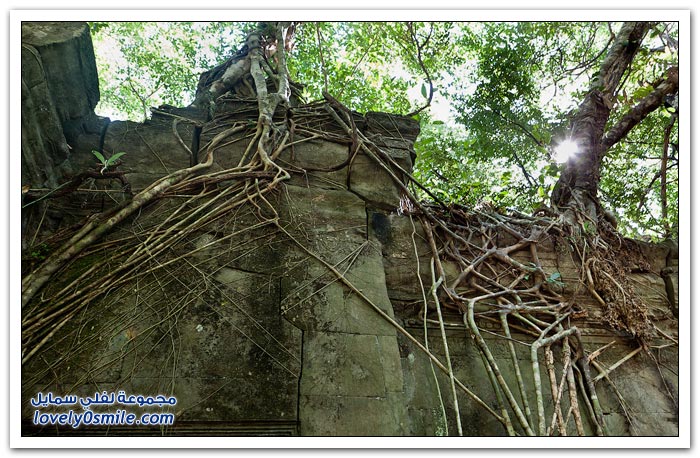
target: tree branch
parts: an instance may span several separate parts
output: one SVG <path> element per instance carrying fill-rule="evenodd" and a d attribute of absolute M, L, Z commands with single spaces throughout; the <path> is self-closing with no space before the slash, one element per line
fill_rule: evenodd
<path fill-rule="evenodd" d="M 431 105 L 434 93 L 435 92 L 432 80 L 423 60 L 422 53 L 423 49 L 428 43 L 433 31 L 432 25 L 428 36 L 427 36 L 422 44 L 419 43 L 415 28 L 411 22 L 407 22 L 407 27 L 413 43 L 415 44 L 417 53 L 416 54 L 417 61 L 424 73 L 429 86 L 429 90 L 427 99 L 425 105 L 414 111 L 406 115 L 410 117 L 416 115 Z"/>
<path fill-rule="evenodd" d="M 564 74 L 570 74 L 574 76 L 578 76 L 590 69 L 592 65 L 599 61 L 602 55 L 607 52 L 611 44 L 615 38 L 615 34 L 610 29 L 610 36 L 605 46 L 593 57 L 571 68 L 564 69 Z M 597 31 L 597 26 L 590 38 L 589 42 L 587 44 L 587 49 L 584 55 L 590 50 L 596 37 Z M 608 21 L 608 27 L 610 27 L 610 23 Z"/>
<path fill-rule="evenodd" d="M 315 22 L 315 26 L 317 38 L 321 68 L 323 74 L 324 80 L 324 91 L 328 92 L 328 79 L 323 53 L 323 41 L 320 30 L 319 23 Z"/>
<path fill-rule="evenodd" d="M 661 188 L 660 193 L 661 202 L 662 222 L 664 229 L 664 234 L 667 238 L 671 236 L 671 229 L 668 218 L 667 180 L 668 160 L 668 154 L 670 138 L 676 118 L 674 115 L 665 129 L 664 134 L 664 142 L 663 155 L 660 167 Z"/>
<path fill-rule="evenodd" d="M 609 95 L 613 93 L 617 87 L 623 75 L 628 68 L 642 41 L 647 32 L 654 24 L 647 22 L 626 22 L 621 28 L 609 52 L 602 64 L 598 81 L 594 82 L 594 86 L 600 86 L 603 93 Z"/>
<path fill-rule="evenodd" d="M 612 128 L 608 130 L 603 138 L 603 151 L 607 150 L 618 142 L 628 134 L 632 128 L 638 124 L 650 113 L 658 108 L 663 102 L 664 96 L 675 93 L 678 89 L 678 66 L 673 66 L 667 72 L 667 78 L 660 83 L 653 92 L 648 95 L 626 113 Z"/>
<path fill-rule="evenodd" d="M 350 77 L 353 78 L 357 69 L 361 63 L 367 56 L 374 45 L 378 38 L 382 35 L 378 33 L 372 33 L 372 23 L 369 23 L 371 39 L 372 41 L 369 43 L 360 59 L 356 62 L 352 69 L 350 73 Z M 336 95 L 337 99 L 341 98 L 347 85 L 343 85 L 339 93 Z"/>
<path fill-rule="evenodd" d="M 647 32 L 654 24 L 649 22 L 625 22 L 621 27 L 602 64 L 598 75 L 591 83 L 590 90 L 571 121 L 570 137 L 577 142 L 580 151 L 577 157 L 568 161 L 552 193 L 551 200 L 554 208 L 577 208 L 596 221 L 598 201 L 597 197 L 601 164 L 604 151 L 602 143 L 605 127 L 611 112 L 613 95 L 619 86 L 623 76 L 628 69 Z M 573 219 L 573 214 L 568 214 L 569 219 Z"/>
<path fill-rule="evenodd" d="M 521 130 L 539 146 L 543 148 L 547 148 L 541 140 L 540 140 L 521 123 L 518 121 L 510 119 L 504 115 L 498 110 L 491 108 L 494 113 L 507 123 L 514 125 Z M 533 188 L 535 187 L 535 181 L 531 174 L 526 169 L 524 164 L 518 155 L 514 150 L 513 155 L 516 162 L 519 167 L 523 173 L 530 187 Z"/>
<path fill-rule="evenodd" d="M 509 118 L 503 114 L 499 110 L 489 107 L 491 111 L 492 111 L 503 120 L 507 123 L 513 125 L 517 127 L 521 130 L 539 146 L 543 148 L 547 148 L 543 141 L 539 139 L 524 125 L 520 122 L 516 120 Z"/>

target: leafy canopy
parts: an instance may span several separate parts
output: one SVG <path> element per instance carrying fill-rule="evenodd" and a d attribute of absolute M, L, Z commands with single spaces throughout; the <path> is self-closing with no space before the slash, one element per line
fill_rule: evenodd
<path fill-rule="evenodd" d="M 485 200 L 498 207 L 513 207 L 529 212 L 546 203 L 562 167 L 553 159 L 554 145 L 565 139 L 570 119 L 592 82 L 620 24 L 603 22 L 441 23 L 413 22 L 310 22 L 297 24 L 288 64 L 292 79 L 304 84 L 303 97 L 308 101 L 319 99 L 324 89 L 351 108 L 361 112 L 382 111 L 413 114 L 421 122 L 421 134 L 415 146 L 418 156 L 414 173 L 429 189 L 445 200 L 473 206 Z M 102 98 L 97 111 L 112 117 L 142 120 L 149 116 L 149 107 L 162 104 L 186 105 L 192 102 L 199 74 L 219 63 L 238 49 L 255 23 L 173 23 L 91 23 L 96 52 Z M 678 130 L 673 107 L 655 110 L 607 152 L 601 172 L 600 191 L 604 205 L 617 215 L 623 234 L 656 238 L 678 235 Z M 609 124 L 612 125 L 652 90 L 670 66 L 678 64 L 678 28 L 676 23 L 659 23 L 649 33 L 617 93 Z M 667 133 L 668 149 L 664 159 L 664 142 Z M 430 100 L 430 108 L 420 110 Z"/>

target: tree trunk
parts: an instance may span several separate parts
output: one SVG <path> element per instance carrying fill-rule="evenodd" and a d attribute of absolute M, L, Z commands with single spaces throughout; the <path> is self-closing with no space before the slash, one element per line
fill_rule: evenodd
<path fill-rule="evenodd" d="M 589 92 L 584 99 L 571 122 L 570 138 L 578 144 L 579 154 L 568 161 L 552 194 L 552 203 L 555 208 L 567 213 L 578 211 L 591 218 L 593 222 L 597 221 L 599 204 L 598 199 L 598 186 L 600 179 L 600 168 L 605 149 L 603 140 L 606 126 L 613 104 L 614 95 L 623 75 L 630 65 L 645 35 L 653 24 L 648 22 L 629 22 L 623 24 L 601 66 L 600 72 L 593 81 Z"/>

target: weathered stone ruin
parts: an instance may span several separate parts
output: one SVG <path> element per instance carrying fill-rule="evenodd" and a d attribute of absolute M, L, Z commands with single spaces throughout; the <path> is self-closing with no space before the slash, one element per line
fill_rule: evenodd
<path fill-rule="evenodd" d="M 625 328 L 611 326 L 606 309 L 582 283 L 579 257 L 555 237 L 540 238 L 535 251 L 552 293 L 574 306 L 565 323 L 578 329 L 594 390 L 584 384 L 583 366 L 568 363 L 560 341 L 535 350 L 534 368 L 532 351 L 537 317 L 506 330 L 498 315 L 477 312 L 476 325 L 495 362 L 488 366 L 461 312 L 447 306 L 450 298 L 440 295 L 441 310 L 433 299 L 435 270 L 430 236 L 392 173 L 409 182 L 398 168 L 411 172 L 419 128 L 413 119 L 383 113 L 347 114 L 343 119 L 372 144 L 377 157 L 359 146 L 337 121 L 327 103 L 294 106 L 278 116 L 294 119 L 293 146 L 281 150 L 275 161 L 291 175 L 272 190 L 266 188 L 269 173 L 243 169 L 257 115 L 257 102 L 229 94 L 219 98 L 212 112 L 196 108 L 159 107 L 145 123 L 105 120 L 93 114 L 99 93 L 89 28 L 83 23 L 24 23 L 22 29 L 22 184 L 28 188 L 23 196 L 23 275 L 36 268 L 68 233 L 91 224 L 91 216 L 125 206 L 134 196 L 163 177 L 204 160 L 209 145 L 218 145 L 207 178 L 171 189 L 127 219 L 61 269 L 23 310 L 22 435 L 198 435 L 415 436 L 452 435 L 488 436 L 526 433 L 521 417 L 535 432 L 543 422 L 549 434 L 678 435 L 678 247 L 620 240 L 631 280 L 655 330 L 644 348 Z M 83 426 L 79 428 L 35 425 L 31 400 L 38 392 L 84 397 L 121 391 L 135 395 L 176 397 L 175 406 L 91 406 L 94 411 L 170 412 L 176 416 L 173 426 Z M 524 215 L 508 220 L 475 219 L 463 210 L 465 230 L 473 231 L 475 244 L 488 234 L 503 248 L 519 242 L 514 232 L 540 227 Z M 444 282 L 451 285 L 467 267 L 444 255 Z M 92 150 L 108 155 L 125 152 L 118 165 L 102 173 Z M 489 367 L 496 367 L 522 411 L 513 408 Z M 513 280 L 506 268 L 482 271 L 495 282 Z M 512 252 L 512 258 L 527 266 L 533 253 L 529 248 Z M 446 367 L 448 349 L 453 379 L 428 357 L 425 348 Z M 68 411 L 68 407 L 48 407 L 45 412 Z M 242 176 L 248 179 L 245 190 L 238 184 Z"/>

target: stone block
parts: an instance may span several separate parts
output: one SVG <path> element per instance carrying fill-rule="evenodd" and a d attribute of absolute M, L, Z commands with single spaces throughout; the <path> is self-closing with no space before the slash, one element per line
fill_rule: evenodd
<path fill-rule="evenodd" d="M 654 363 L 644 352 L 640 352 L 608 375 L 620 393 L 624 396 L 628 410 L 636 417 L 646 417 L 664 413 L 669 414 L 678 412 L 668 394 Z M 599 362 L 604 367 L 609 367 L 624 357 L 637 346 L 635 345 L 616 345 L 601 355 Z M 601 397 L 607 397 L 605 405 L 612 407 L 614 411 L 620 411 L 619 403 L 616 399 L 616 395 L 606 387 L 600 389 L 609 394 L 601 394 Z M 672 390 L 677 386 L 677 376 L 670 377 L 666 374 L 667 384 Z M 604 387 L 608 382 L 600 382 Z M 647 422 L 651 423 L 653 421 L 650 417 Z M 672 365 L 675 361 L 666 361 Z"/>
<path fill-rule="evenodd" d="M 275 201 L 275 205 L 279 212 L 284 226 L 303 243 L 311 242 L 315 244 L 315 248 L 330 262 L 338 256 L 337 245 L 346 243 L 366 240 L 367 217 L 364 202 L 355 195 L 346 191 L 322 189 L 312 189 L 296 186 L 286 185 Z"/>
<path fill-rule="evenodd" d="M 124 171 L 127 179 L 135 191 L 145 188 L 158 179 L 176 171 L 190 166 L 191 157 L 189 153 L 179 142 L 173 133 L 171 121 L 161 118 L 141 124 L 128 121 L 118 121 L 110 123 L 107 127 L 104 143 L 103 155 L 107 158 L 114 154 L 121 152 L 127 153 L 121 158 L 122 164 L 118 169 Z M 98 162 L 90 151 L 82 151 L 80 156 L 75 156 L 71 161 L 75 170 L 93 167 Z M 178 126 L 178 132 L 184 143 L 189 147 L 191 143 L 193 132 L 193 126 L 181 122 Z"/>
<path fill-rule="evenodd" d="M 322 280 L 302 283 L 300 288 L 293 280 L 283 277 L 282 284 L 283 301 L 282 306 L 282 313 L 286 319 L 297 327 L 306 331 L 310 330 L 333 332 L 364 333 L 375 335 L 395 335 L 395 329 L 362 299 L 337 282 L 333 283 L 328 276 Z M 391 314 L 389 302 L 384 302 L 380 304 L 384 310 Z"/>
<path fill-rule="evenodd" d="M 377 112 L 368 112 L 365 116 L 367 124 L 366 129 L 368 133 L 380 134 L 384 137 L 414 141 L 420 132 L 420 123 L 411 117 L 393 114 Z"/>
<path fill-rule="evenodd" d="M 220 268 L 209 282 L 207 290 L 201 294 L 200 299 L 183 307 L 176 304 L 160 313 L 166 317 L 144 315 L 135 325 L 131 336 L 134 341 L 122 357 L 123 372 L 128 374 L 132 383 L 169 380 L 183 410 L 182 420 L 230 420 L 295 418 L 298 380 L 301 367 L 301 333 L 280 317 L 277 300 L 279 296 L 278 282 L 270 282 L 269 277 L 228 268 Z M 167 303 L 167 297 L 151 299 L 157 304 Z M 148 358 L 147 354 L 161 354 L 162 358 Z"/>
<path fill-rule="evenodd" d="M 263 274 L 269 277 L 283 274 L 284 254 L 289 248 L 290 241 L 272 224 L 261 224 L 266 222 L 265 217 L 260 215 L 257 208 L 251 205 L 243 205 L 230 214 L 216 220 L 200 230 L 193 232 L 184 241 L 173 248 L 173 253 L 180 255 L 192 254 L 193 262 L 201 269 L 207 268 L 216 271 L 220 267 L 228 267 L 253 273 Z M 151 205 L 156 215 L 168 215 L 177 210 L 188 197 L 163 199 Z M 188 209 L 196 209 L 196 205 L 204 205 L 201 200 L 187 206 Z M 141 217 L 150 222 L 151 215 Z M 129 234 L 119 233 L 120 238 Z M 151 224 L 159 224 L 156 220 Z"/>
<path fill-rule="evenodd" d="M 228 421 L 293 420 L 297 418 L 297 395 L 292 386 L 286 384 L 278 385 L 275 374 L 270 375 L 251 373 L 250 375 L 210 378 L 198 378 L 176 379 L 174 385 L 175 389 L 173 395 L 178 398 L 178 408 L 180 421 L 209 421 L 224 422 Z"/>
<path fill-rule="evenodd" d="M 363 152 L 359 152 L 355 157 L 350 167 L 349 176 L 349 185 L 351 190 L 367 202 L 369 206 L 376 208 L 392 211 L 399 207 L 399 201 L 401 196 L 401 192 L 398 186 L 387 171 L 379 166 L 376 161 Z M 395 173 L 399 178 L 401 175 L 400 171 L 393 168 Z"/>
<path fill-rule="evenodd" d="M 282 310 L 286 319 L 302 329 L 335 332 L 383 335 L 395 335 L 395 328 L 383 317 L 358 293 L 339 281 L 329 269 L 314 260 L 305 259 L 288 271 L 282 276 Z M 393 319 L 393 310 L 385 289 L 383 280 L 384 272 L 379 250 L 373 245 L 342 244 L 339 249 L 349 259 L 336 267 L 352 286 Z"/>
<path fill-rule="evenodd" d="M 431 286 L 430 263 L 431 250 L 427 242 L 422 225 L 418 219 L 399 215 L 395 213 L 370 212 L 370 227 L 371 231 L 381 243 L 385 270 L 386 286 L 389 295 L 392 300 L 422 300 L 422 295 L 417 277 L 417 268 L 420 264 L 421 277 L 426 292 Z M 416 261 L 416 250 L 420 258 Z"/>
<path fill-rule="evenodd" d="M 446 424 L 441 409 L 437 408 L 425 409 L 420 409 L 409 407 L 407 418 L 408 427 L 407 436 L 436 436 L 438 437 L 447 436 Z"/>
<path fill-rule="evenodd" d="M 639 270 L 646 271 L 650 269 L 652 273 L 659 274 L 666 266 L 667 259 L 672 250 L 672 243 L 653 243 L 636 240 L 625 239 L 626 244 L 633 250 L 638 250 L 642 257 L 642 263 L 645 265 L 633 265 L 629 267 L 633 270 Z M 637 261 L 633 257 L 632 262 Z"/>
<path fill-rule="evenodd" d="M 116 383 L 123 375 L 122 357 L 131 349 L 124 337 L 131 325 L 130 320 L 125 317 L 124 304 L 119 304 L 112 308 L 104 308 L 97 304 L 85 312 L 80 320 L 71 320 L 54 336 L 56 344 L 47 346 L 42 349 L 39 357 L 33 358 L 23 366 L 22 384 L 31 384 L 43 382 L 79 385 L 90 382 L 95 383 Z M 126 303 L 134 297 L 127 294 L 125 298 Z"/>
<path fill-rule="evenodd" d="M 80 22 L 27 22 L 22 22 L 22 43 L 32 46 L 41 58 L 43 70 L 45 74 L 52 100 L 59 118 L 62 123 L 91 115 L 99 99 L 98 77 L 88 23 Z"/>
<path fill-rule="evenodd" d="M 660 275 L 653 273 L 646 273 L 644 274 L 634 273 L 629 275 L 629 279 L 635 291 L 641 298 L 647 306 L 652 320 L 658 321 L 672 317 L 672 307 L 667 295 L 666 288 L 666 284 Z"/>
<path fill-rule="evenodd" d="M 409 352 L 401 360 L 404 383 L 404 388 L 403 393 L 406 404 L 411 408 L 425 411 L 439 407 L 438 387 L 435 380 L 431 366 L 431 362 L 427 355 L 420 350 L 416 348 L 403 336 L 399 334 L 399 340 L 408 346 Z M 434 371 L 439 378 L 440 369 L 434 366 Z"/>
<path fill-rule="evenodd" d="M 49 186 L 56 187 L 62 179 L 62 174 L 58 166 L 69 157 L 69 149 L 63 131 L 61 122 L 52 99 L 49 86 L 46 80 L 41 56 L 35 47 L 28 45 L 23 45 L 21 54 L 22 64 L 21 107 L 22 111 L 21 120 L 22 127 L 21 132 L 21 174 L 22 184 L 37 187 Z"/>
<path fill-rule="evenodd" d="M 387 393 L 385 374 L 392 366 L 385 367 L 381 354 L 377 336 L 369 335 L 316 332 L 306 332 L 304 340 L 303 374 L 300 386 L 300 394 L 318 396 L 354 396 L 383 397 Z"/>
<path fill-rule="evenodd" d="M 292 148 L 285 149 L 280 155 L 277 162 L 291 173 L 289 184 L 304 187 L 332 189 L 347 189 L 347 163 L 349 156 L 349 148 L 347 144 L 341 144 L 325 141 L 316 140 L 299 144 Z"/>
<path fill-rule="evenodd" d="M 125 163 L 122 167 L 143 173 L 167 174 L 190 166 L 190 154 L 179 142 L 173 132 L 171 120 L 159 117 L 143 123 L 136 123 L 129 121 L 116 121 L 109 124 L 105 136 L 104 154 L 106 158 L 112 154 L 124 151 L 126 155 L 120 159 Z M 183 122 L 178 124 L 178 135 L 189 148 L 193 133 L 193 126 Z"/>
<path fill-rule="evenodd" d="M 341 417 L 339 410 L 338 398 L 326 396 L 310 396 L 301 394 L 299 401 L 299 410 L 300 432 L 300 436 L 337 436 L 342 435 L 345 427 L 345 419 Z"/>
<path fill-rule="evenodd" d="M 401 360 L 396 336 L 377 336 L 380 358 L 384 368 L 385 380 L 385 386 L 388 393 L 403 393 L 404 385 L 403 374 L 401 364 Z"/>
<path fill-rule="evenodd" d="M 217 142 L 217 144 L 213 149 L 213 158 L 214 166 L 212 170 L 223 170 L 231 168 L 238 167 L 254 135 L 254 125 L 247 130 L 226 136 Z M 230 125 L 222 125 L 212 122 L 204 125 L 200 134 L 199 149 L 197 155 L 199 163 L 205 161 L 208 149 L 215 137 L 230 128 Z M 249 162 L 255 152 L 255 148 L 246 155 L 245 163 Z"/>
<path fill-rule="evenodd" d="M 300 401 L 300 434 L 306 436 L 393 436 L 402 435 L 405 427 L 397 417 L 397 403 L 384 398 L 366 397 L 344 397 L 312 396 L 302 395 Z"/>

